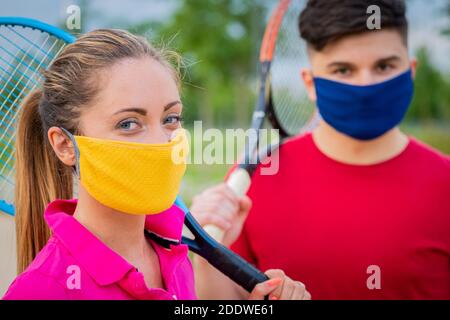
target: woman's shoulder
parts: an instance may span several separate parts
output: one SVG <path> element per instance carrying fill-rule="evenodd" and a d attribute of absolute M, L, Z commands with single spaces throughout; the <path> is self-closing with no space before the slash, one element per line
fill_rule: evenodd
<path fill-rule="evenodd" d="M 55 238 L 51 238 L 44 248 L 40 252 L 26 270 L 18 275 L 9 287 L 3 299 L 8 300 L 46 300 L 69 299 L 67 291 L 62 280 L 62 270 L 57 266 L 61 264 L 61 254 L 58 242 Z"/>
<path fill-rule="evenodd" d="M 54 278 L 48 275 L 41 273 L 37 268 L 23 273 L 16 278 L 10 286 L 2 299 L 7 300 L 60 300 L 69 299 L 66 289 Z"/>

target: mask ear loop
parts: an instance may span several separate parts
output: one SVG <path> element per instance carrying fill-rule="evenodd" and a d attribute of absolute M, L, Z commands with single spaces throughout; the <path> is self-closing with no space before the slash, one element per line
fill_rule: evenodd
<path fill-rule="evenodd" d="M 69 131 L 62 127 L 59 128 L 66 134 L 73 144 L 75 153 L 76 160 L 75 169 L 76 176 L 80 179 L 80 170 L 79 166 L 80 162 L 80 154 L 78 146 L 74 137 Z"/>

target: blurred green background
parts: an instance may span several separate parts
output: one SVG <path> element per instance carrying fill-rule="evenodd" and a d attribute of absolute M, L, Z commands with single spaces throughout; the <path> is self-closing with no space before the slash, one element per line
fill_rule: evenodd
<path fill-rule="evenodd" d="M 121 1 L 105 1 L 93 0 L 64 1 L 44 0 L 39 7 L 30 6 L 30 16 L 65 28 L 66 8 L 70 3 L 77 3 L 81 9 L 81 29 L 76 33 L 82 33 L 100 27 L 124 28 L 144 36 L 156 45 L 175 50 L 183 56 L 183 93 L 185 127 L 192 128 L 193 120 L 202 120 L 204 129 L 211 127 L 220 128 L 248 128 L 257 88 L 258 57 L 259 47 L 269 9 L 274 6 L 275 0 L 181 0 L 153 1 L 129 0 L 126 5 Z M 415 84 L 415 98 L 402 126 L 403 131 L 450 155 L 450 48 L 450 0 L 423 1 L 419 0 L 407 0 L 410 24 L 411 53 L 417 57 L 419 62 Z M 196 193 L 208 186 L 221 181 L 230 165 L 190 165 L 181 191 L 187 201 Z M 18 0 L 2 9 L 10 15 L 25 15 L 26 6 L 20 5 L 22 0 Z M 55 20 L 51 12 L 57 2 L 59 7 Z"/>
<path fill-rule="evenodd" d="M 129 27 L 131 31 L 144 35 L 151 35 L 151 39 L 162 39 L 169 47 L 173 47 L 184 56 L 187 67 L 183 92 L 185 107 L 185 126 L 189 128 L 195 119 L 202 119 L 207 126 L 223 128 L 248 127 L 255 96 L 258 51 L 268 7 L 260 1 L 198 0 L 183 1 L 169 21 L 158 23 L 145 22 Z M 415 85 L 415 95 L 413 103 L 401 127 L 407 133 L 427 143 L 445 153 L 450 155 L 450 71 L 432 60 L 431 52 L 435 47 L 423 45 L 416 48 L 413 53 L 419 61 Z M 190 165 L 183 190 L 183 194 L 188 202 L 191 197 L 205 188 L 222 180 L 229 167 L 225 165 Z M 435 32 L 441 36 L 440 41 L 450 41 L 450 22 Z M 450 17 L 450 1 L 441 1 L 443 13 Z M 409 23 L 414 27 L 414 20 Z"/>
<path fill-rule="evenodd" d="M 194 120 L 203 120 L 203 128 L 245 128 L 249 126 L 257 84 L 259 46 L 269 10 L 277 0 L 62 0 L 15 0 L 2 2 L 1 16 L 22 16 L 36 19 L 65 28 L 70 6 L 76 4 L 81 10 L 81 29 L 72 31 L 77 34 L 99 28 L 123 28 L 144 36 L 153 43 L 173 49 L 183 55 L 184 65 L 182 71 L 184 75 L 182 96 L 185 109 L 185 127 L 191 130 Z M 450 155 L 450 0 L 407 0 L 410 25 L 410 52 L 417 57 L 419 62 L 415 84 L 415 99 L 402 126 L 403 131 Z M 193 196 L 207 187 L 222 181 L 230 165 L 194 165 L 189 166 L 181 191 L 188 205 Z M 1 239 L 0 250 L 3 258 L 0 264 L 0 297 L 15 275 L 14 222 L 11 217 L 0 214 Z M 0 158 L 0 162 L 6 160 L 4 153 Z M 12 152 L 11 146 L 3 150 Z M 5 142 L 0 141 L 0 146 L 4 147 Z"/>

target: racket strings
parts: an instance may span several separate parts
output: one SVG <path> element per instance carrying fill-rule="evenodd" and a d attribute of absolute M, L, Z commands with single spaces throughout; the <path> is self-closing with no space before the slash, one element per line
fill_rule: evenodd
<path fill-rule="evenodd" d="M 42 79 L 41 70 L 48 66 L 64 47 L 65 43 L 57 38 L 43 32 L 27 28 L 7 26 L 0 26 L 0 81 L 1 85 L 0 90 L 0 190 L 1 198 L 10 203 L 13 203 L 14 183 L 13 179 L 14 175 L 13 161 L 14 155 L 15 127 L 18 110 L 24 98 L 41 83 Z"/>
<path fill-rule="evenodd" d="M 16 114 L 17 109 L 19 100 L 27 94 L 31 89 L 37 85 L 37 81 L 32 78 L 37 74 L 30 72 L 30 76 L 27 76 L 26 72 L 28 71 L 29 67 L 24 59 L 25 55 L 24 54 L 15 66 L 13 70 L 6 72 L 10 76 L 6 79 L 6 83 L 9 84 L 14 83 L 12 89 L 5 86 L 5 89 L 6 95 L 2 92 L 3 97 L 5 99 L 0 107 L 2 110 L 6 110 L 5 117 L 7 117 L 12 121 L 2 121 L 3 124 L 6 124 L 5 131 L 8 132 L 8 130 L 13 128 L 14 119 L 12 115 Z M 29 54 L 28 53 L 32 47 L 29 47 L 25 53 Z M 10 66 L 12 66 L 11 62 L 5 61 Z M 14 94 L 15 91 L 19 92 L 19 94 Z M 10 138 L 13 136 L 9 136 L 9 140 L 13 140 Z M 14 96 L 14 99 L 11 99 L 11 96 Z M 21 68 L 26 65 L 25 69 Z M 2 155 L 0 152 L 0 158 Z"/>
<path fill-rule="evenodd" d="M 17 94 L 15 99 L 11 101 L 7 95 L 4 105 L 8 101 L 11 105 L 7 109 L 7 113 L 16 114 L 16 110 L 19 106 L 19 100 L 25 96 L 39 84 L 38 80 L 33 79 L 36 78 L 40 78 L 40 74 L 37 73 L 30 69 L 28 64 L 27 64 L 22 60 L 15 68 L 11 74 L 11 78 L 7 81 L 16 80 L 15 85 L 8 95 L 18 89 L 20 93 L 18 96 Z M 14 129 L 13 125 L 14 119 L 8 123 L 7 129 Z M 45 59 L 42 59 L 37 67 L 39 68 L 44 65 Z M 19 73 L 20 77 L 17 79 L 14 75 L 15 73 Z M 48 35 L 43 44 L 44 45 L 48 41 L 49 37 Z M 27 76 L 25 72 L 27 72 L 30 71 L 30 76 Z M 20 70 L 24 65 L 26 67 L 22 70 Z M 19 87 L 19 83 L 22 84 L 22 88 Z M 27 81 L 24 83 L 21 81 Z M 29 46 L 28 50 L 31 48 Z M 1 158 L 1 152 L 0 155 Z"/>
<path fill-rule="evenodd" d="M 6 73 L 9 77 L 5 81 L 6 85 L 2 91 L 6 92 L 7 96 L 2 92 L 5 99 L 0 107 L 7 110 L 7 116 L 9 113 L 16 114 L 14 108 L 17 107 L 17 101 L 26 94 L 29 87 L 30 81 L 33 86 L 37 85 L 37 81 L 33 79 L 34 74 L 30 73 L 30 77 L 25 73 L 28 68 L 28 64 L 25 70 L 21 70 L 23 66 L 26 62 L 24 61 L 25 55 L 22 55 L 21 59 L 14 58 L 19 61 L 17 62 L 12 71 L 6 71 Z M 3 60 L 7 65 L 12 66 L 11 62 Z M 10 126 L 13 122 L 3 122 L 1 123 L 6 123 Z M 15 97 L 11 100 L 11 96 Z M 14 93 L 18 91 L 18 94 Z M 30 46 L 28 52 L 31 48 Z M 12 86 L 12 88 L 8 87 Z"/>
<path fill-rule="evenodd" d="M 296 0 L 291 2 L 290 6 L 285 15 L 282 22 L 277 40 L 275 54 L 272 67 L 272 94 L 273 106 L 276 119 L 280 127 L 289 135 L 296 135 L 310 128 L 309 124 L 315 113 L 315 107 L 308 99 L 306 91 L 302 83 L 301 74 L 301 69 L 308 66 L 306 45 L 300 37 L 298 29 L 298 17 L 306 1 Z"/>

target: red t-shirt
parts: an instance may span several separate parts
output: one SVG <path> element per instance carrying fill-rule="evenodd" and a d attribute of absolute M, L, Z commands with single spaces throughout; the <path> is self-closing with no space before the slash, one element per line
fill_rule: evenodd
<path fill-rule="evenodd" d="M 284 270 L 288 276 L 304 283 L 314 299 L 450 299 L 450 158 L 411 138 L 406 150 L 394 158 L 379 164 L 364 166 L 342 164 L 326 156 L 316 147 L 310 133 L 284 143 L 279 152 L 279 172 L 275 175 L 261 175 L 259 168 L 252 179 L 252 185 L 248 194 L 254 202 L 239 239 L 232 245 L 232 249 L 262 270 L 275 268 Z"/>

